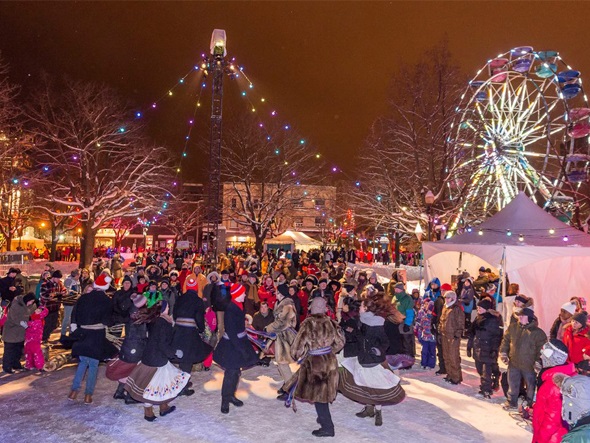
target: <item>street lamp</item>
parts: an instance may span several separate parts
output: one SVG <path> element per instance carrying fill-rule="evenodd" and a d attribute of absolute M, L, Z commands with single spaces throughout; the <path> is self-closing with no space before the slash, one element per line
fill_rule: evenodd
<path fill-rule="evenodd" d="M 432 221 L 431 212 L 432 206 L 435 200 L 435 195 L 431 192 L 433 191 L 428 190 L 424 196 L 425 202 L 427 208 L 428 224 L 428 230 L 427 241 L 431 241 L 432 240 L 431 236 L 432 232 Z"/>

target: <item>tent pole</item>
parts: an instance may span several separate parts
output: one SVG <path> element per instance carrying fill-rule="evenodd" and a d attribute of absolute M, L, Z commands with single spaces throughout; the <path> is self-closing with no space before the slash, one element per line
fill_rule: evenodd
<path fill-rule="evenodd" d="M 507 280 L 506 261 L 506 248 L 504 245 L 503 249 L 502 262 L 502 291 L 503 309 L 502 316 L 504 319 L 504 324 L 506 324 L 507 319 L 505 318 L 506 316 L 506 310 L 504 307 L 505 302 L 506 298 L 506 284 Z"/>

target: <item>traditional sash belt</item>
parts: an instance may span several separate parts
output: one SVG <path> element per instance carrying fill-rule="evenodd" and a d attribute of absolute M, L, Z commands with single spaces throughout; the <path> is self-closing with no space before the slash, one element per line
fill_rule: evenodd
<path fill-rule="evenodd" d="M 316 356 L 329 354 L 332 350 L 331 346 L 326 346 L 328 347 L 324 347 L 315 349 L 311 349 L 308 351 L 308 355 Z"/>
<path fill-rule="evenodd" d="M 193 328 L 197 328 L 196 322 L 195 319 L 191 318 L 177 318 L 175 324 L 179 326 Z"/>
<path fill-rule="evenodd" d="M 238 339 L 239 338 L 242 338 L 246 336 L 247 334 L 247 332 L 245 331 L 243 331 L 237 334 Z M 224 333 L 223 338 L 228 340 L 230 339 L 227 333 Z"/>
<path fill-rule="evenodd" d="M 106 329 L 106 327 L 104 324 L 100 323 L 96 324 L 88 325 L 81 325 L 80 328 L 90 330 L 97 330 Z"/>

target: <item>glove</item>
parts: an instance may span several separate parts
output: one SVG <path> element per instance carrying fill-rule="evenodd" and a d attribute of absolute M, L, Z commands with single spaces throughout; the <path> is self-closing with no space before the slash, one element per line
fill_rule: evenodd
<path fill-rule="evenodd" d="M 500 358 L 501 360 L 504 364 L 508 364 L 509 363 L 509 359 L 507 355 L 503 353 L 504 354 L 500 354 Z"/>
<path fill-rule="evenodd" d="M 411 330 L 410 326 L 406 324 L 404 324 L 403 327 L 403 332 L 405 333 L 409 333 Z"/>
<path fill-rule="evenodd" d="M 182 358 L 184 354 L 182 350 L 178 349 L 177 351 L 176 349 L 175 356 L 179 359 L 181 359 Z"/>
<path fill-rule="evenodd" d="M 28 323 L 26 321 L 22 321 L 19 323 L 23 328 L 27 329 L 28 327 Z"/>
<path fill-rule="evenodd" d="M 467 357 L 471 358 L 472 356 L 472 351 L 471 349 L 467 349 L 466 353 Z"/>
<path fill-rule="evenodd" d="M 77 328 L 77 324 L 73 323 L 71 323 L 70 326 L 70 331 L 71 333 L 75 332 Z"/>

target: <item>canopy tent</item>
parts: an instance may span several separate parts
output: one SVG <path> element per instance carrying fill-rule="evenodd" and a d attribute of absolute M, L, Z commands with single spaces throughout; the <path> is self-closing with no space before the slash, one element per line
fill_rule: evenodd
<path fill-rule="evenodd" d="M 266 249 L 282 248 L 290 250 L 295 249 L 307 251 L 311 249 L 322 247 L 322 243 L 310 237 L 302 232 L 293 231 L 287 230 L 282 234 L 270 239 L 265 240 Z"/>
<path fill-rule="evenodd" d="M 534 308 L 542 328 L 547 332 L 559 313 L 561 305 L 574 296 L 586 296 L 590 283 L 590 236 L 558 220 L 531 201 L 525 194 L 521 193 L 503 209 L 480 225 L 467 232 L 439 242 L 423 242 L 426 278 L 438 277 L 445 281 L 450 281 L 450 276 L 466 270 L 474 275 L 480 266 L 503 270 L 509 281 L 520 284 L 520 292 L 534 298 Z"/>
<path fill-rule="evenodd" d="M 11 246 L 13 249 L 19 246 L 25 249 L 30 249 L 34 248 L 43 249 L 45 243 L 44 239 L 35 238 L 34 236 L 29 235 L 26 233 L 21 237 L 17 237 L 12 239 Z"/>

